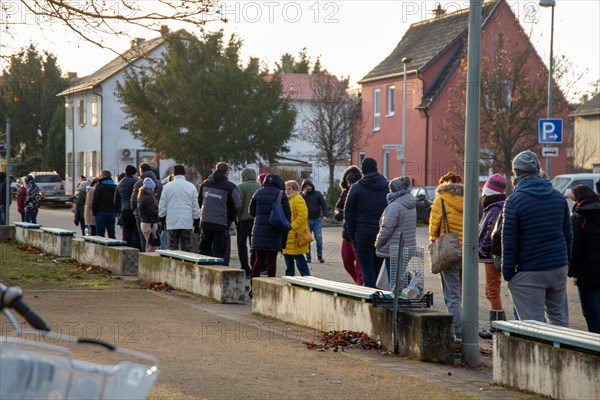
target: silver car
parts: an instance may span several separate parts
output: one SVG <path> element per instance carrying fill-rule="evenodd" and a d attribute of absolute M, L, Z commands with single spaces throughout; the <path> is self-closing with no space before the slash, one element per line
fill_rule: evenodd
<path fill-rule="evenodd" d="M 64 184 L 59 174 L 54 171 L 49 172 L 31 172 L 29 173 L 33 178 L 40 191 L 40 203 L 45 203 L 64 204 L 72 200 L 71 198 L 65 194 Z M 24 182 L 24 177 L 20 179 Z"/>

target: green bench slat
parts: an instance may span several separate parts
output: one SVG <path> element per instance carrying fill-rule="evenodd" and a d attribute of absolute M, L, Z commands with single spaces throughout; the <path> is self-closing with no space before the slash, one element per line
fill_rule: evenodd
<path fill-rule="evenodd" d="M 561 345 L 567 345 L 600 353 L 600 334 L 547 324 L 542 322 L 529 320 L 523 321 L 492 321 L 492 327 L 502 330 L 505 334 L 513 334 L 551 342 L 557 347 Z"/>
<path fill-rule="evenodd" d="M 339 282 L 324 279 L 310 276 L 300 277 L 293 277 L 285 276 L 281 278 L 290 284 L 300 286 L 327 291 L 334 293 L 368 300 L 372 300 L 374 293 L 382 293 L 382 297 L 388 299 L 392 299 L 393 295 L 392 292 L 384 291 L 377 289 Z"/>
<path fill-rule="evenodd" d="M 103 245 L 110 246 L 122 246 L 127 245 L 127 242 L 122 240 L 114 239 L 98 236 L 83 236 L 84 241 L 101 244 Z"/>
<path fill-rule="evenodd" d="M 76 232 L 75 231 L 71 231 L 58 228 L 42 228 L 41 227 L 42 231 L 50 233 L 61 236 L 72 236 L 76 234 Z"/>
<path fill-rule="evenodd" d="M 156 250 L 156 253 L 160 254 L 161 256 L 166 257 L 192 262 L 196 264 L 215 264 L 224 262 L 223 258 L 220 258 L 197 254 L 196 253 L 188 252 L 177 250 Z"/>
<path fill-rule="evenodd" d="M 15 222 L 14 225 L 20 227 L 28 229 L 38 229 L 42 227 L 42 225 L 38 224 L 29 223 L 25 222 Z"/>

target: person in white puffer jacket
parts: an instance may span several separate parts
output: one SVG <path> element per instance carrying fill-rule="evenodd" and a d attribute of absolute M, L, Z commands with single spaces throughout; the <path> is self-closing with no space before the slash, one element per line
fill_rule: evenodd
<path fill-rule="evenodd" d="M 166 217 L 168 249 L 173 250 L 192 251 L 192 228 L 199 232 L 200 210 L 198 202 L 198 192 L 195 186 L 185 179 L 185 170 L 183 165 L 174 165 L 174 179 L 164 186 L 159 203 L 159 218 L 164 222 Z"/>
<path fill-rule="evenodd" d="M 386 197 L 388 204 L 380 219 L 380 227 L 375 242 L 376 256 L 384 258 L 386 269 L 389 277 L 391 256 L 390 251 L 391 246 L 397 246 L 399 242 L 400 233 L 403 232 L 404 243 L 404 247 L 409 249 L 416 247 L 416 198 L 411 194 L 412 182 L 411 178 L 407 176 L 393 178 L 389 183 L 389 192 Z"/>

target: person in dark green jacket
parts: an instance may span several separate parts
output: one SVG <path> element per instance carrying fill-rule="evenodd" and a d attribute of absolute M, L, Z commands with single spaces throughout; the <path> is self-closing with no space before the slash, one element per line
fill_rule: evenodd
<path fill-rule="evenodd" d="M 248 243 L 251 242 L 251 234 L 254 222 L 254 218 L 249 213 L 249 205 L 254 193 L 262 187 L 257 181 L 257 174 L 255 170 L 251 168 L 244 168 L 241 173 L 241 178 L 242 182 L 237 187 L 240 196 L 241 206 L 238 212 L 236 222 L 238 254 L 242 269 L 246 272 L 246 279 L 251 278 L 252 271 L 251 266 L 255 260 L 255 252 L 251 250 L 250 263 L 248 257 Z"/>

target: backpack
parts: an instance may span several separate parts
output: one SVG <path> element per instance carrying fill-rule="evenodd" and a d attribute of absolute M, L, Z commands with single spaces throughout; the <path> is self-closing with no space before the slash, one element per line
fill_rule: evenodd
<path fill-rule="evenodd" d="M 502 252 L 502 239 L 501 241 L 502 230 L 503 216 L 504 210 L 502 210 L 499 215 L 494 225 L 491 235 L 491 254 L 493 263 L 497 270 L 501 272 Z"/>

